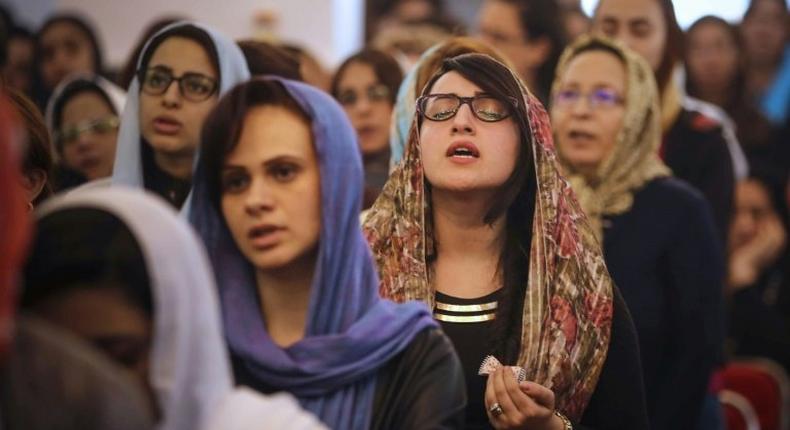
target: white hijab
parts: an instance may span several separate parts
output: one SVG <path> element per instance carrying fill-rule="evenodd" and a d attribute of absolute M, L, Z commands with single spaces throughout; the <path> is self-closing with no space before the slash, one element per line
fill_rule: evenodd
<path fill-rule="evenodd" d="M 72 84 L 79 81 L 86 81 L 92 83 L 97 86 L 99 90 L 103 92 L 110 102 L 115 115 L 120 116 L 123 111 L 126 98 L 126 93 L 119 87 L 101 76 L 79 72 L 69 76 L 60 83 L 55 89 L 47 104 L 45 115 L 45 121 L 51 135 L 54 136 L 57 131 L 55 127 L 54 108 L 63 95 L 64 91 Z M 56 146 L 56 142 L 52 138 L 52 153 L 54 157 L 59 158 L 59 152 Z"/>
<path fill-rule="evenodd" d="M 213 275 L 203 246 L 191 228 L 173 209 L 157 196 L 124 187 L 85 189 L 54 197 L 43 204 L 38 211 L 39 218 L 60 210 L 72 208 L 93 208 L 108 212 L 116 217 L 129 229 L 141 248 L 149 275 L 154 303 L 153 332 L 149 377 L 149 382 L 163 414 L 157 428 L 161 430 L 212 429 L 274 429 L 276 423 L 286 421 L 289 428 L 314 429 L 323 428 L 314 418 L 301 410 L 293 398 L 286 396 L 268 398 L 245 389 L 234 390 L 227 350 L 222 333 L 218 301 Z"/>
<path fill-rule="evenodd" d="M 136 75 L 129 86 L 125 105 L 121 119 L 115 162 L 112 177 L 112 185 L 124 185 L 139 188 L 144 187 L 140 140 L 139 113 L 139 101 L 140 85 Z M 237 84 L 249 80 L 250 75 L 246 60 L 242 52 L 235 42 L 217 31 L 198 23 L 182 21 L 166 27 L 157 33 L 148 40 L 137 61 L 137 68 L 141 66 L 140 62 L 149 48 L 151 41 L 159 35 L 175 28 L 187 25 L 195 26 L 207 33 L 214 44 L 218 58 L 220 81 L 218 98 Z"/>

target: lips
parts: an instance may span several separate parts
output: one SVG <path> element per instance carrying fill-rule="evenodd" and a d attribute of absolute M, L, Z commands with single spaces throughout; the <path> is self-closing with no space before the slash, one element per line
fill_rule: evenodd
<path fill-rule="evenodd" d="M 155 132 L 159 134 L 168 135 L 175 135 L 182 129 L 183 125 L 181 122 L 172 117 L 168 116 L 159 116 L 153 119 L 153 127 Z"/>
<path fill-rule="evenodd" d="M 470 142 L 455 142 L 450 145 L 446 152 L 446 156 L 452 158 L 457 158 L 476 159 L 480 157 L 480 153 L 478 148 Z"/>
<path fill-rule="evenodd" d="M 280 243 L 282 235 L 285 229 L 282 227 L 270 224 L 261 224 L 250 229 L 248 233 L 248 238 L 253 248 L 260 250 L 266 250 L 274 247 Z"/>

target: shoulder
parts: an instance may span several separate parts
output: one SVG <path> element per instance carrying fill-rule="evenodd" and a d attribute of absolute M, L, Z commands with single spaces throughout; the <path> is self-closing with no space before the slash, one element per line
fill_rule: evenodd
<path fill-rule="evenodd" d="M 674 207 L 681 211 L 694 211 L 704 209 L 708 203 L 702 193 L 684 180 L 674 177 L 662 177 L 650 181 L 644 188 L 640 190 L 636 197 L 639 200 L 655 203 L 665 207 Z"/>
<path fill-rule="evenodd" d="M 402 353 L 400 359 L 403 362 L 410 362 L 412 363 L 427 360 L 436 362 L 441 361 L 457 362 L 457 357 L 452 343 L 439 327 L 432 327 L 424 330 L 415 336 L 409 345 Z"/>

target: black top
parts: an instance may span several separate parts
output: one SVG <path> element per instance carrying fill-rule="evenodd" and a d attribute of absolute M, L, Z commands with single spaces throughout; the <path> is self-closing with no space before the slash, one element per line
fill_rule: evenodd
<path fill-rule="evenodd" d="M 714 221 L 721 243 L 725 245 L 732 211 L 735 179 L 732 159 L 720 127 L 718 123 L 698 112 L 683 109 L 674 124 L 665 134 L 662 150 L 663 159 L 676 177 L 686 181 L 702 193 L 711 206 Z"/>
<path fill-rule="evenodd" d="M 611 339 L 607 356 L 598 383 L 580 423 L 573 423 L 575 429 L 648 429 L 637 337 L 633 323 L 619 291 L 615 287 Z M 484 402 L 486 378 L 477 374 L 483 359 L 492 352 L 490 341 L 493 337 L 493 321 L 467 322 L 441 321 L 446 315 L 459 316 L 465 313 L 436 309 L 434 314 L 455 346 L 462 363 L 467 383 L 469 402 L 466 413 L 466 429 L 493 429 L 487 418 Z M 476 299 L 460 299 L 436 292 L 437 303 L 467 306 L 487 304 L 499 299 L 499 291 Z M 484 310 L 465 314 L 471 316 L 484 316 L 493 311 Z"/>
<path fill-rule="evenodd" d="M 155 161 L 153 151 L 149 144 L 143 141 L 141 144 L 144 187 L 149 190 L 157 194 L 163 198 L 177 209 L 180 209 L 184 203 L 191 189 L 191 182 L 171 176 L 160 168 Z"/>
<path fill-rule="evenodd" d="M 460 363 L 451 343 L 439 329 L 427 329 L 417 335 L 406 349 L 397 355 L 379 371 L 373 405 L 370 428 L 378 430 L 413 429 L 419 430 L 440 429 L 456 429 L 463 428 L 464 411 L 466 404 L 464 382 Z M 236 382 L 264 393 L 272 393 L 277 391 L 251 374 L 241 360 L 230 353 Z"/>
<path fill-rule="evenodd" d="M 673 178 L 660 178 L 652 181 L 636 193 L 631 211 L 604 220 L 604 251 L 607 265 L 633 316 L 639 337 L 648 410 L 652 430 L 684 428 L 696 423 L 707 388 L 712 368 L 722 356 L 723 330 L 722 311 L 723 257 L 708 206 L 699 192 L 680 180 Z"/>

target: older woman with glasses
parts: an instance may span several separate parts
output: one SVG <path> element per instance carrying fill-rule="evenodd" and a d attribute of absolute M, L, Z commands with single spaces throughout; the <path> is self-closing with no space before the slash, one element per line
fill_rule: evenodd
<path fill-rule="evenodd" d="M 721 344 L 722 326 L 721 303 L 723 272 L 723 258 L 710 209 L 702 194 L 683 181 L 670 177 L 670 171 L 658 156 L 661 131 L 656 83 L 648 63 L 636 54 L 607 39 L 583 38 L 567 50 L 561 61 L 553 90 L 552 121 L 560 159 L 595 233 L 602 242 L 606 264 L 632 314 L 638 332 L 649 418 L 653 429 L 692 427 L 696 425 L 712 368 Z"/>
<path fill-rule="evenodd" d="M 150 39 L 140 55 L 137 75 L 130 86 L 126 106 L 122 115 L 112 183 L 149 189 L 163 197 L 178 209 L 183 205 L 191 189 L 192 171 L 203 121 L 222 94 L 236 84 L 249 79 L 249 71 L 243 53 L 232 40 L 200 24 L 180 22 L 165 28 Z"/>

